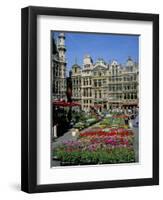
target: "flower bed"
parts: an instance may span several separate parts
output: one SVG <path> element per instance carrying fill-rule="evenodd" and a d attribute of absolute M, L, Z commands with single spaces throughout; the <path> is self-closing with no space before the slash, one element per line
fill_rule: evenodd
<path fill-rule="evenodd" d="M 54 156 L 61 161 L 62 164 L 67 165 L 72 165 L 91 164 L 121 163 L 126 162 L 134 162 L 135 160 L 135 156 L 133 146 L 133 135 L 120 135 L 116 134 L 112 135 L 103 134 L 99 136 L 99 135 L 95 134 L 91 135 L 86 135 L 81 137 L 76 141 L 66 141 L 64 142 L 54 150 Z"/>
<path fill-rule="evenodd" d="M 108 126 L 108 128 L 115 127 L 128 128 L 128 125 L 125 124 L 125 118 L 127 118 L 127 116 L 125 115 L 119 115 L 117 116 L 115 115 L 111 117 L 107 117 L 104 119 L 99 123 L 99 127 L 103 128 L 107 128 Z"/>
<path fill-rule="evenodd" d="M 103 164 L 128 163 L 135 162 L 135 154 L 133 146 L 134 135 L 132 131 L 128 129 L 124 128 L 112 128 L 116 124 L 120 126 L 124 123 L 124 117 L 106 118 L 96 126 L 80 132 L 79 136 L 76 141 L 65 141 L 54 149 L 54 156 L 61 161 L 61 165 L 71 165 L 94 164 Z M 96 120 L 88 120 L 89 123 L 94 123 Z"/>
<path fill-rule="evenodd" d="M 124 119 L 129 117 L 126 115 L 113 115 L 112 118 L 116 118 L 121 119 L 119 118 Z"/>
<path fill-rule="evenodd" d="M 70 165 L 95 164 L 106 164 L 125 163 L 130 163 L 135 161 L 135 157 L 134 150 L 131 148 L 126 148 L 118 147 L 120 148 L 116 148 L 107 150 L 87 151 L 89 150 L 81 151 L 67 151 L 60 149 L 58 149 L 55 153 L 55 154 L 61 161 L 61 165 Z"/>
<path fill-rule="evenodd" d="M 113 128 L 111 129 L 106 130 L 108 129 L 102 129 L 94 130 L 94 129 L 86 131 L 82 133 L 81 132 L 79 136 L 81 137 L 92 136 L 100 136 L 98 137 L 103 136 L 112 136 L 119 135 L 124 136 L 133 135 L 133 132 L 123 128 L 120 128 L 114 129 Z"/>

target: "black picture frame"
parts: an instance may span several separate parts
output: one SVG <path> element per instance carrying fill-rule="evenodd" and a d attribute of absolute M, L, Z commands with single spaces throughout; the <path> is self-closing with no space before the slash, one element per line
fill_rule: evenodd
<path fill-rule="evenodd" d="M 32 6 L 22 9 L 21 14 L 21 78 L 22 76 L 21 85 L 21 190 L 30 193 L 63 191 L 74 190 L 95 189 L 106 188 L 125 187 L 136 186 L 159 185 L 159 14 L 132 13 L 124 12 L 103 11 L 95 10 L 69 9 L 63 8 L 38 7 Z M 37 115 L 37 46 L 37 15 L 61 16 L 82 17 L 92 18 L 117 19 L 129 20 L 150 21 L 153 23 L 153 178 L 145 178 L 125 180 L 99 181 L 56 184 L 38 185 L 37 182 Z"/>

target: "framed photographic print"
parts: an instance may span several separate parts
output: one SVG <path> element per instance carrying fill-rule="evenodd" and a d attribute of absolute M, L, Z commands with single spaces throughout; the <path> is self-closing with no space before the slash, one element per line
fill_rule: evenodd
<path fill-rule="evenodd" d="M 29 193 L 58 191 L 92 189 L 152 185 L 159 185 L 159 16 L 155 14 L 133 13 L 91 10 L 39 7 L 30 6 L 22 9 L 22 115 L 22 146 L 21 163 L 22 190 Z"/>

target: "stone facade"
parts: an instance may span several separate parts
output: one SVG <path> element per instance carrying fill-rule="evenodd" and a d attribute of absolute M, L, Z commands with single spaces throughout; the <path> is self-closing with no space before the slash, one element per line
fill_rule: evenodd
<path fill-rule="evenodd" d="M 81 104 L 82 110 L 89 112 L 92 107 L 96 108 L 100 111 L 111 110 L 118 108 L 122 109 L 136 108 L 139 104 L 139 71 L 138 64 L 129 57 L 124 65 L 119 64 L 115 59 L 111 63 L 107 63 L 100 57 L 94 64 L 90 55 L 86 55 L 83 60 L 83 65 L 79 66 L 77 63 L 73 65 L 71 69 L 72 93 L 72 100 Z M 66 58 L 65 33 L 60 33 L 57 38 L 52 37 L 52 80 L 53 100 L 67 100 L 66 93 L 66 71 L 67 65 Z"/>
<path fill-rule="evenodd" d="M 89 55 L 85 55 L 83 62 L 83 66 L 81 67 L 77 64 L 72 65 L 72 100 L 81 103 L 82 109 L 86 111 L 86 112 L 90 111 L 90 108 L 93 107 L 97 108 L 99 111 L 111 110 L 116 108 L 123 109 L 135 108 L 138 107 L 138 101 L 139 97 L 138 94 L 139 80 L 139 75 L 138 64 L 133 61 L 130 57 L 127 60 L 126 64 L 122 66 L 115 60 L 108 64 L 104 60 L 100 58 L 94 63 Z"/>

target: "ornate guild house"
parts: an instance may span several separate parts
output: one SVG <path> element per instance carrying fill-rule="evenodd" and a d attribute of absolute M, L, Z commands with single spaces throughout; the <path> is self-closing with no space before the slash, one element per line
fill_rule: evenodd
<path fill-rule="evenodd" d="M 139 73 L 138 64 L 129 57 L 124 65 L 119 64 L 115 59 L 111 63 L 106 63 L 101 57 L 94 63 L 90 55 L 85 55 L 83 61 L 83 65 L 79 66 L 76 62 L 71 68 L 72 92 L 72 99 L 73 101 L 81 104 L 82 110 L 89 112 L 91 108 L 96 108 L 100 112 L 107 110 L 119 109 L 124 110 L 131 109 L 135 109 L 138 107 L 139 91 Z M 59 34 L 58 40 L 53 43 L 53 49 L 52 62 L 53 97 L 55 99 L 66 99 L 66 68 L 67 66 L 65 56 L 66 49 L 65 44 L 65 35 L 62 33 Z"/>

